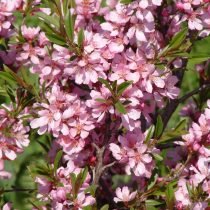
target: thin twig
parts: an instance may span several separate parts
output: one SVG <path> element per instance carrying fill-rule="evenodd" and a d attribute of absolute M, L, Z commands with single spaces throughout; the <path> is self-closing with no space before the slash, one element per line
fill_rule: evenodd
<path fill-rule="evenodd" d="M 183 96 L 179 99 L 178 98 L 179 103 L 183 103 L 185 101 L 189 98 L 196 94 L 197 94 L 202 91 L 207 89 L 210 88 L 210 84 L 204 84 L 204 85 L 190 92 Z"/>
<path fill-rule="evenodd" d="M 103 141 L 103 145 L 100 149 L 95 143 L 92 144 L 94 148 L 95 146 L 96 151 L 97 161 L 94 174 L 93 184 L 97 186 L 99 183 L 100 178 L 105 169 L 115 164 L 113 163 L 109 164 L 105 166 L 103 164 L 103 158 L 106 147 L 108 145 L 111 133 L 110 130 L 110 115 L 108 115 L 106 121 L 106 127 Z"/>

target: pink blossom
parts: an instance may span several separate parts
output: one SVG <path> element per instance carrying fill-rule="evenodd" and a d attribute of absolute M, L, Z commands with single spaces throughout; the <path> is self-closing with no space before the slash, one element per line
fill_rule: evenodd
<path fill-rule="evenodd" d="M 190 170 L 192 170 L 196 173 L 195 174 L 191 176 L 191 181 L 195 187 L 205 179 L 208 177 L 209 177 L 210 171 L 209 166 L 210 158 L 208 158 L 200 156 L 198 161 L 197 163 L 197 167 L 192 166 L 191 165 Z"/>
<path fill-rule="evenodd" d="M 97 122 L 99 122 L 104 119 L 104 117 L 107 112 L 114 113 L 113 106 L 112 108 L 110 99 L 111 95 L 110 91 L 106 88 L 105 87 L 101 87 L 100 91 L 91 90 L 90 95 L 92 99 L 86 101 L 87 106 L 92 109 L 92 116 L 97 119 Z"/>
<path fill-rule="evenodd" d="M 92 196 L 88 195 L 87 197 L 84 193 L 85 192 L 82 192 L 78 194 L 76 200 L 75 199 L 73 203 L 72 203 L 74 206 L 75 207 L 79 210 L 82 210 L 83 208 L 84 207 L 92 205 L 95 203 L 95 198 L 93 198 Z"/>
<path fill-rule="evenodd" d="M 116 203 L 119 202 L 126 202 L 126 203 L 130 201 L 134 200 L 137 194 L 137 191 L 135 191 L 131 193 L 130 192 L 127 186 L 124 186 L 121 190 L 119 187 L 116 189 L 116 193 L 117 197 L 114 198 L 114 200 Z"/>
<path fill-rule="evenodd" d="M 23 37 L 29 40 L 31 40 L 35 38 L 39 33 L 40 29 L 39 27 L 35 28 L 36 27 L 28 27 L 24 25 L 21 27 L 21 30 Z"/>
<path fill-rule="evenodd" d="M 151 175 L 151 171 L 153 163 L 152 162 L 152 158 L 150 154 L 148 154 L 147 147 L 143 142 L 144 136 L 139 131 L 135 130 L 136 134 L 129 133 L 124 136 L 119 136 L 119 141 L 121 145 L 119 146 L 113 143 L 110 144 L 110 150 L 111 150 L 114 157 L 118 160 L 122 162 L 126 162 L 126 164 L 125 169 L 127 174 L 131 174 L 131 170 L 137 176 L 150 177 Z M 137 137 L 137 132 L 140 136 Z"/>
<path fill-rule="evenodd" d="M 193 208 L 191 209 L 196 210 L 206 210 L 207 206 L 208 208 L 208 203 L 206 202 L 196 202 L 193 206 Z"/>
<path fill-rule="evenodd" d="M 176 192 L 175 193 L 175 197 L 177 202 L 179 203 L 179 202 L 185 207 L 189 206 L 191 203 L 188 191 L 187 186 L 186 187 L 187 181 L 184 179 L 180 179 L 178 183 L 178 188 Z"/>
<path fill-rule="evenodd" d="M 12 204 L 11 203 L 8 203 L 4 204 L 4 205 L 2 209 L 3 210 L 11 210 L 12 208 Z"/>
<path fill-rule="evenodd" d="M 76 80 L 74 81 L 78 84 L 85 84 L 90 85 L 97 82 L 99 77 L 104 78 L 105 80 L 106 76 L 105 71 L 109 70 L 109 63 L 101 56 L 101 52 L 106 45 L 107 44 L 107 40 L 101 36 L 97 34 L 93 35 L 93 34 L 86 31 L 85 34 L 84 47 L 84 51 L 81 57 L 74 60 L 64 69 L 65 74 L 70 76 Z"/>

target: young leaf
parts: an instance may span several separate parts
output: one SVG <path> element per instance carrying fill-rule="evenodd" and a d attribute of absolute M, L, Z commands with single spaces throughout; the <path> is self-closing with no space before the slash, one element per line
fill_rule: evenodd
<path fill-rule="evenodd" d="M 0 72 L 0 79 L 1 79 L 7 82 L 9 85 L 14 86 L 17 84 L 16 80 L 11 76 L 12 75 L 7 72 Z"/>
<path fill-rule="evenodd" d="M 190 56 L 189 60 L 188 58 L 187 69 L 192 70 L 194 70 L 194 66 L 209 59 L 210 57 L 210 47 L 209 49 L 210 43 L 210 36 L 209 36 L 194 42 L 189 56 Z"/>
<path fill-rule="evenodd" d="M 117 94 L 118 96 L 122 95 L 122 94 L 132 83 L 132 81 L 126 81 L 122 83 L 117 87 Z"/>
<path fill-rule="evenodd" d="M 173 209 L 174 205 L 174 192 L 173 185 L 172 184 L 168 184 L 166 188 L 166 193 L 165 191 L 166 197 L 166 203 L 169 210 L 173 210 L 174 208 Z"/>
<path fill-rule="evenodd" d="M 54 162 L 54 172 L 55 174 L 59 166 L 59 163 L 63 154 L 63 151 L 61 150 L 58 152 L 57 152 Z"/>
<path fill-rule="evenodd" d="M 95 194 L 97 187 L 96 185 L 90 185 L 85 191 L 86 193 L 90 193 L 94 198 Z"/>
<path fill-rule="evenodd" d="M 74 196 L 75 196 L 77 195 L 80 188 L 84 182 L 87 176 L 88 172 L 88 168 L 86 167 L 83 171 L 78 174 L 75 181 L 74 188 L 73 187 L 74 191 L 72 192 L 74 192 Z"/>
<path fill-rule="evenodd" d="M 125 4 L 129 4 L 134 0 L 121 0 L 120 3 Z"/>
<path fill-rule="evenodd" d="M 101 210 L 109 210 L 109 205 L 108 204 L 104 205 L 104 206 L 99 209 Z"/>
<path fill-rule="evenodd" d="M 125 108 L 123 104 L 119 101 L 116 103 L 115 102 L 115 107 L 119 113 L 126 114 L 127 113 Z"/>
<path fill-rule="evenodd" d="M 158 177 L 158 174 L 156 168 L 154 171 L 153 169 L 152 175 L 148 183 L 147 189 L 149 190 L 150 189 L 155 185 Z"/>
<path fill-rule="evenodd" d="M 162 204 L 164 203 L 159 201 L 153 200 L 148 199 L 148 200 L 145 201 L 146 205 L 149 206 L 157 206 Z"/>
<path fill-rule="evenodd" d="M 175 35 L 172 39 L 169 44 L 169 48 L 170 50 L 177 49 L 180 45 L 181 47 L 181 45 L 186 38 L 188 32 L 188 28 L 186 27 L 181 30 L 181 31 L 176 34 Z"/>
<path fill-rule="evenodd" d="M 154 124 L 153 126 L 152 124 L 149 129 L 147 131 L 147 135 L 145 139 L 145 143 L 148 143 L 151 138 L 152 138 L 155 128 Z"/>
<path fill-rule="evenodd" d="M 113 92 L 113 90 L 111 86 L 108 81 L 102 78 L 98 78 L 98 81 L 101 83 L 105 85 L 105 87 L 109 89 L 112 94 Z"/>
<path fill-rule="evenodd" d="M 52 42 L 58 45 L 64 46 L 67 47 L 67 45 L 65 39 L 63 37 L 56 35 L 58 34 L 46 33 L 47 38 Z"/>
<path fill-rule="evenodd" d="M 70 14 L 70 12 L 69 10 L 66 14 L 65 19 L 65 27 L 66 33 L 69 39 L 72 41 L 74 40 L 74 25 L 75 17 L 74 19 L 73 15 Z"/>
<path fill-rule="evenodd" d="M 177 140 L 177 138 L 187 133 L 186 129 L 185 128 L 186 124 L 186 120 L 185 119 L 181 121 L 180 121 L 176 127 L 174 128 L 176 129 L 172 129 L 168 131 L 165 131 L 161 137 L 158 142 L 158 144 L 163 143 L 165 143 L 172 140 L 173 139 Z"/>
<path fill-rule="evenodd" d="M 85 37 L 84 36 L 84 31 L 85 30 L 81 29 L 80 30 L 78 33 L 78 46 L 81 47 L 83 46 L 83 42 Z"/>
<path fill-rule="evenodd" d="M 175 35 L 170 42 L 163 50 L 162 53 L 161 51 L 159 56 L 160 57 L 166 54 L 170 51 L 172 51 L 178 49 L 180 49 L 178 48 L 182 45 L 186 38 L 188 31 L 187 27 L 183 28 L 182 30 L 175 34 Z"/>
<path fill-rule="evenodd" d="M 51 16 L 46 14 L 42 12 L 36 12 L 35 15 L 36 16 L 40 19 L 47 23 L 47 24 L 52 25 L 56 28 L 58 29 L 59 27 L 59 23 L 58 19 L 54 16 Z"/>
<path fill-rule="evenodd" d="M 186 126 L 187 121 L 185 120 L 187 119 L 182 119 L 184 120 L 181 120 L 175 128 L 176 131 L 184 130 Z"/>
<path fill-rule="evenodd" d="M 164 158 L 160 155 L 156 153 L 152 153 L 152 156 L 158 161 L 162 161 L 163 159 Z"/>
<path fill-rule="evenodd" d="M 155 129 L 154 136 L 155 138 L 159 138 L 163 131 L 163 123 L 162 119 L 160 115 L 158 115 L 156 124 Z"/>
<path fill-rule="evenodd" d="M 105 99 L 101 98 L 96 98 L 95 101 L 103 103 L 106 103 L 107 101 Z"/>

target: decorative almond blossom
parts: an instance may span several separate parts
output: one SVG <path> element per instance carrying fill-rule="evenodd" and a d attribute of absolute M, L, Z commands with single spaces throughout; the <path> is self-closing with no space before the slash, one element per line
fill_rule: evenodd
<path fill-rule="evenodd" d="M 116 189 L 116 193 L 117 197 L 114 198 L 114 200 L 116 203 L 119 202 L 127 202 L 131 201 L 136 197 L 137 191 L 135 191 L 131 193 L 130 192 L 128 188 L 129 187 L 124 186 L 122 189 L 118 188 Z"/>
<path fill-rule="evenodd" d="M 120 209 L 150 209 L 205 210 L 209 208 L 210 190 L 210 83 L 209 63 L 210 59 L 210 0 L 180 0 L 176 1 L 148 0 L 0 0 L 0 158 L 0 209 L 53 209 L 57 210 Z M 16 199 L 16 193 L 25 193 L 20 199 Z M 12 192 L 15 196 L 8 196 Z"/>

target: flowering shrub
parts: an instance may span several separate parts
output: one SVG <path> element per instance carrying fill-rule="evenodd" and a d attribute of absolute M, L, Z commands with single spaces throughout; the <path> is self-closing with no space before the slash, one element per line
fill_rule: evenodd
<path fill-rule="evenodd" d="M 128 209 L 165 210 L 206 210 L 210 208 L 210 65 L 210 0 L 47 0 L 0 0 L 0 139 L 0 205 L 3 210 L 14 209 L 27 209 L 84 210 L 99 209 L 103 210 L 114 209 L 124 210 Z"/>

